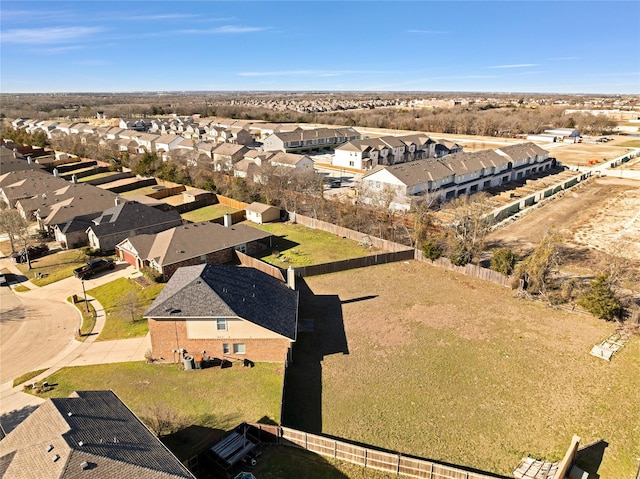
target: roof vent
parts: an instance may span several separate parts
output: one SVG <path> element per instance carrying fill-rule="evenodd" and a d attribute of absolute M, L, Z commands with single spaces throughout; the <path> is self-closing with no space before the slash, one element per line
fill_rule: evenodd
<path fill-rule="evenodd" d="M 82 470 L 86 470 L 89 469 L 89 463 L 87 461 L 83 461 L 85 462 L 82 462 L 80 466 Z"/>
<path fill-rule="evenodd" d="M 73 414 L 70 410 L 67 414 L 70 418 Z"/>
<path fill-rule="evenodd" d="M 52 458 L 52 462 L 55 462 L 60 459 L 60 456 L 57 454 L 55 454 Z"/>
<path fill-rule="evenodd" d="M 185 251 L 183 250 L 176 250 L 176 253 L 179 254 L 185 253 Z"/>
<path fill-rule="evenodd" d="M 79 441 L 78 444 L 79 447 L 82 447 L 84 445 L 83 441 Z"/>
<path fill-rule="evenodd" d="M 49 451 L 53 450 L 54 446 L 50 444 L 49 444 L 46 449 L 46 452 L 51 452 Z"/>

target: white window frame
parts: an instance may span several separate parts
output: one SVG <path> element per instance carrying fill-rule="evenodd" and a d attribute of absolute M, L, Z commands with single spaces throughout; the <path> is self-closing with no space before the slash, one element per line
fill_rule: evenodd
<path fill-rule="evenodd" d="M 216 318 L 216 330 L 219 331 L 226 331 L 228 330 L 227 319 L 225 318 Z"/>
<path fill-rule="evenodd" d="M 245 343 L 233 343 L 233 353 L 236 354 L 246 354 L 246 347 Z"/>

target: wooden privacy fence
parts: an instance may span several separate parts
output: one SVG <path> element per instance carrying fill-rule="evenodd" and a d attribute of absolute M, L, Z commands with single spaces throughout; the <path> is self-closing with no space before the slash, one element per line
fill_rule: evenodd
<path fill-rule="evenodd" d="M 291 222 L 298 223 L 311 228 L 318 229 L 332 233 L 338 236 L 344 237 L 358 242 L 363 244 L 370 245 L 382 250 L 391 252 L 404 251 L 410 248 L 410 247 L 363 233 L 326 222 L 313 218 L 298 214 L 294 212 L 288 212 Z"/>
<path fill-rule="evenodd" d="M 314 265 L 296 267 L 295 272 L 296 276 L 306 277 L 336 272 L 363 267 L 371 266 L 379 264 L 384 264 L 392 262 L 405 261 L 414 259 L 414 249 L 406 249 L 403 251 L 399 251 L 388 253 L 383 253 L 357 258 Z"/>
<path fill-rule="evenodd" d="M 220 195 L 216 195 L 218 202 L 227 206 L 240 210 L 244 210 L 249 204 L 244 202 L 238 201 L 228 197 Z"/>
<path fill-rule="evenodd" d="M 506 477 L 484 472 L 468 470 L 460 467 L 438 463 L 424 459 L 404 456 L 399 453 L 382 451 L 319 435 L 308 433 L 285 427 L 257 424 L 250 424 L 257 430 L 256 434 L 263 442 L 272 442 L 279 445 L 299 447 L 320 455 L 352 463 L 365 468 L 374 469 L 398 475 L 430 479 L 492 479 Z"/>
<path fill-rule="evenodd" d="M 432 260 L 425 258 L 423 252 L 419 250 L 415 250 L 415 259 L 419 261 L 425 262 L 437 267 L 443 268 L 469 276 L 492 282 L 507 287 L 511 287 L 512 279 L 505 275 L 496 271 L 471 264 L 467 264 L 464 266 L 459 266 L 453 265 L 449 259 L 445 258 L 439 258 L 436 260 Z"/>
<path fill-rule="evenodd" d="M 236 250 L 235 253 L 242 266 L 252 267 L 269 275 L 284 282 L 286 282 L 285 276 L 282 269 L 262 261 L 260 259 L 254 258 Z"/>

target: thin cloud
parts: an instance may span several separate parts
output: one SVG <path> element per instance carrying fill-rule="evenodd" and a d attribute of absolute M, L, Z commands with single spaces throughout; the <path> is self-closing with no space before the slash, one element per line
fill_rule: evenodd
<path fill-rule="evenodd" d="M 435 35 L 447 34 L 451 33 L 448 31 L 428 30 L 410 29 L 412 30 L 407 30 L 407 33 L 416 34 Z"/>
<path fill-rule="evenodd" d="M 66 46 L 48 47 L 40 47 L 36 49 L 30 49 L 30 52 L 34 54 L 48 55 L 49 54 L 61 54 L 73 51 L 81 50 L 87 47 L 83 45 L 64 45 Z"/>
<path fill-rule="evenodd" d="M 22 29 L 15 29 L 0 33 L 0 41 L 3 43 L 38 44 L 65 43 L 76 41 L 82 38 L 105 31 L 103 27 L 50 27 L 48 28 Z"/>
<path fill-rule="evenodd" d="M 259 72 L 257 71 L 241 72 L 236 75 L 247 77 L 257 77 L 280 76 L 307 76 L 332 77 L 353 74 L 387 74 L 391 72 L 387 71 L 378 71 L 356 70 L 343 70 L 335 71 L 313 70 L 284 70 L 280 71 L 265 71 Z"/>
<path fill-rule="evenodd" d="M 232 25 L 228 25 L 219 27 L 206 29 L 186 29 L 176 30 L 171 33 L 176 34 L 201 35 L 216 34 L 238 34 L 259 32 L 269 30 L 268 27 L 235 26 Z"/>
<path fill-rule="evenodd" d="M 521 68 L 525 68 L 539 66 L 539 64 L 507 64 L 505 65 L 490 66 L 487 68 L 494 69 L 502 69 Z"/>
<path fill-rule="evenodd" d="M 125 18 L 128 20 L 143 20 L 147 21 L 160 20 L 187 19 L 194 18 L 197 16 L 193 14 L 183 14 L 175 13 L 173 14 L 160 14 L 140 15 L 136 15 Z"/>

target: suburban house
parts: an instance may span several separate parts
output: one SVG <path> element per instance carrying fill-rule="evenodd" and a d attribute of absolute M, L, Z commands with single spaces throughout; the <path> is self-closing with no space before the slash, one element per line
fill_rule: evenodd
<path fill-rule="evenodd" d="M 280 208 L 266 204 L 257 202 L 253 202 L 245 208 L 246 219 L 257 224 L 261 224 L 273 221 L 279 220 L 281 211 Z"/>
<path fill-rule="evenodd" d="M 293 131 L 273 133 L 263 140 L 263 150 L 268 151 L 299 152 L 298 153 L 326 150 L 332 150 L 337 146 L 350 141 L 359 139 L 360 135 L 354 128 L 341 128 L 331 129 L 327 128 L 309 129 L 298 128 Z"/>
<path fill-rule="evenodd" d="M 379 165 L 388 165 L 425 158 L 431 158 L 435 156 L 435 148 L 436 142 L 423 133 L 405 136 L 388 136 L 377 138 L 367 138 L 350 141 L 336 148 L 332 162 L 334 166 L 364 169 L 371 169 Z"/>
<path fill-rule="evenodd" d="M 271 166 L 278 167 L 282 167 L 294 169 L 297 171 L 313 171 L 314 166 L 314 162 L 309 156 L 292 153 L 279 152 L 269 158 L 268 161 Z"/>
<path fill-rule="evenodd" d="M 298 307 L 298 292 L 289 288 L 285 282 L 255 268 L 207 264 L 179 268 L 143 316 L 148 319 L 153 357 L 176 360 L 175 351 L 182 351 L 186 354 L 201 354 L 221 359 L 269 362 L 284 362 L 297 335 Z"/>
<path fill-rule="evenodd" d="M 35 216 L 41 230 L 51 231 L 55 225 L 66 223 L 71 219 L 80 216 L 101 212 L 115 204 L 116 194 L 90 185 L 72 184 L 68 186 L 50 193 L 48 200 L 58 198 L 58 200 L 49 202 L 36 210 Z M 75 189 L 81 186 L 84 188 Z"/>
<path fill-rule="evenodd" d="M 10 207 L 16 207 L 16 203 L 21 200 L 35 197 L 51 190 L 61 188 L 71 183 L 61 178 L 52 175 L 46 172 L 37 170 L 23 170 L 4 173 L 0 175 L 0 191 L 1 199 Z M 29 213 L 35 210 L 31 210 Z"/>
<path fill-rule="evenodd" d="M 441 158 L 430 158 L 387 166 L 378 166 L 362 178 L 362 198 L 365 203 L 381 205 L 391 209 L 406 210 L 410 209 L 412 200 L 418 200 L 423 195 L 435 193 L 444 201 L 462 195 L 466 195 L 515 180 L 519 180 L 555 166 L 555 159 L 549 157 L 547 151 L 532 143 L 512 145 L 493 150 L 485 150 L 469 153 L 457 153 Z"/>
<path fill-rule="evenodd" d="M 49 398 L 0 441 L 0 473 L 4 479 L 45 479 L 106 478 L 133 477 L 137 479 L 196 479 L 193 475 L 112 391 L 80 391 L 72 393 L 68 398 Z"/>
<path fill-rule="evenodd" d="M 237 145 L 229 143 L 224 143 L 213 149 L 213 160 L 215 171 L 230 171 L 235 163 L 241 160 L 249 150 L 245 145 Z"/>
<path fill-rule="evenodd" d="M 215 264 L 227 263 L 235 259 L 235 250 L 251 255 L 257 253 L 268 247 L 271 234 L 249 226 L 240 224 L 226 226 L 209 222 L 187 224 L 155 234 L 147 234 L 134 236 L 126 239 L 116 246 L 116 252 L 120 260 L 126 261 L 138 269 L 149 267 L 160 273 L 165 281 L 169 279 L 179 267 L 204 263 Z"/>
<path fill-rule="evenodd" d="M 122 201 L 116 197 L 116 205 L 106 210 L 91 221 L 91 225 L 86 229 L 89 245 L 94 249 L 109 251 L 114 250 L 116 245 L 128 237 L 143 234 L 151 234 L 182 225 L 183 221 L 179 214 L 176 210 L 164 211 L 132 201 Z"/>

